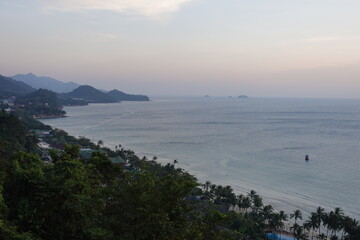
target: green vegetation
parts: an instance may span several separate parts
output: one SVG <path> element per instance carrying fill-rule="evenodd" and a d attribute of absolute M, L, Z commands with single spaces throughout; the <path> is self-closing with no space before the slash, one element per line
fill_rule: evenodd
<path fill-rule="evenodd" d="M 15 152 L 22 151 L 33 153 L 35 152 L 37 139 L 32 136 L 28 134 L 28 130 L 25 124 L 21 121 L 15 116 L 2 111 L 0 114 L 0 155 L 1 159 L 10 158 Z M 0 167 L 3 167 L 3 161 L 0 162 Z"/>
<path fill-rule="evenodd" d="M 149 97 L 142 95 L 128 94 L 118 90 L 114 89 L 114 90 L 108 92 L 107 94 L 117 101 L 117 102 L 124 101 L 149 101 Z"/>
<path fill-rule="evenodd" d="M 36 91 L 26 95 L 22 96 L 17 99 L 16 104 L 25 106 L 24 107 L 26 114 L 38 117 L 45 117 L 54 116 L 52 117 L 63 116 L 66 112 L 62 110 L 62 106 L 59 101 L 55 93 L 51 91 L 43 89 L 40 89 Z"/>
<path fill-rule="evenodd" d="M 25 83 L 14 80 L 11 78 L 0 75 L 0 95 L 2 98 L 6 98 L 10 97 L 14 95 L 20 95 L 29 93 L 36 90 L 26 84 Z"/>
<path fill-rule="evenodd" d="M 90 103 L 110 103 L 117 102 L 112 97 L 101 91 L 91 86 L 87 85 L 83 85 L 70 92 L 71 93 L 62 94 L 63 98 L 69 98 L 67 97 L 74 98 L 80 100 L 82 99 Z"/>
<path fill-rule="evenodd" d="M 149 101 L 148 97 L 144 95 L 137 95 L 129 94 L 116 90 L 115 89 L 107 93 L 106 93 L 87 85 L 83 85 L 73 90 L 72 92 L 59 95 L 63 99 L 64 105 L 84 105 L 84 102 L 89 103 L 113 103 L 123 101 Z M 75 100 L 75 103 L 71 102 Z"/>
<path fill-rule="evenodd" d="M 86 100 L 82 99 L 76 99 L 69 97 L 64 97 L 66 98 L 60 97 L 59 100 L 63 106 L 83 106 L 88 105 L 88 102 Z"/>

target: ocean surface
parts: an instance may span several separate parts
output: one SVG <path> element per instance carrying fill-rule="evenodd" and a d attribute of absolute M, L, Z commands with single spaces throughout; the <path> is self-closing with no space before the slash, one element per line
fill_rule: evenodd
<path fill-rule="evenodd" d="M 155 98 L 148 102 L 125 102 L 113 104 L 92 104 L 88 106 L 66 107 L 68 118 L 47 119 L 42 122 L 64 130 L 75 136 L 85 136 L 96 142 L 101 139 L 108 146 L 113 147 L 119 144 L 136 152 L 141 157 L 146 155 L 149 159 L 156 156 L 161 163 L 171 162 L 175 159 L 179 162 L 178 166 L 193 174 L 202 182 L 209 180 L 214 184 L 231 185 L 236 192 L 245 194 L 253 189 L 263 196 L 265 203 L 274 205 L 276 209 L 283 209 L 289 213 L 295 209 L 301 209 L 304 215 L 314 210 L 318 206 L 323 206 L 328 211 L 340 206 L 345 213 L 360 220 L 360 100 L 298 99 L 252 98 L 247 99 L 233 98 L 212 98 Z M 307 163 L 303 158 L 307 153 L 311 158 Z"/>

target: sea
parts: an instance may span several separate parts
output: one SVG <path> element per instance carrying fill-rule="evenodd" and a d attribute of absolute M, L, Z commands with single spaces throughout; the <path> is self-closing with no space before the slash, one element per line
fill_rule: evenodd
<path fill-rule="evenodd" d="M 178 162 L 177 166 L 194 175 L 202 183 L 208 180 L 214 184 L 231 186 L 237 194 L 247 194 L 250 190 L 254 190 L 263 197 L 265 204 L 272 204 L 277 210 L 284 210 L 289 213 L 296 209 L 302 210 L 305 216 L 320 206 L 329 211 L 337 207 L 343 209 L 345 214 L 360 220 L 360 99 L 316 99 L 208 97 L 157 97 L 148 102 L 125 102 L 109 104 L 91 104 L 87 106 L 65 107 L 68 117 L 42 120 L 45 124 L 62 129 L 75 136 L 84 136 L 94 141 L 103 140 L 104 144 L 112 148 L 120 144 L 127 149 L 131 149 L 141 157 L 145 156 L 151 160 L 155 155 L 160 163 Z M 305 162 L 305 155 L 309 155 L 310 160 Z"/>

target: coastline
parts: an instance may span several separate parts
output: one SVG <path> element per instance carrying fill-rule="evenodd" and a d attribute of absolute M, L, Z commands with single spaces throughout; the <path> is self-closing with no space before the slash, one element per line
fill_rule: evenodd
<path fill-rule="evenodd" d="M 272 231 L 272 233 L 284 235 L 289 237 L 293 237 L 295 240 L 295 236 L 292 232 L 292 228 L 295 224 L 289 221 L 283 221 L 284 226 L 279 229 L 281 230 L 276 231 Z M 306 239 L 311 239 L 310 236 L 314 236 L 315 237 L 318 235 L 317 231 L 309 230 L 304 230 L 306 234 L 308 234 L 309 237 Z M 243 213 L 245 212 L 237 207 L 239 206 L 230 206 L 229 211 L 233 211 L 237 213 Z M 195 176 L 198 181 L 202 184 L 206 183 L 204 182 L 206 181 L 200 181 L 195 174 L 183 168 L 182 170 L 188 173 L 193 176 Z M 165 159 L 159 160 L 158 158 L 160 164 L 172 163 L 174 161 L 169 159 Z M 135 152 L 135 155 L 139 156 L 140 158 L 145 157 L 149 159 L 149 154 L 144 154 L 139 155 L 140 152 Z M 111 149 L 114 150 L 114 144 L 108 144 L 104 143 L 103 146 Z M 266 197 L 261 199 L 264 201 L 264 206 L 270 204 L 268 205 L 272 205 L 271 201 L 267 201 Z M 238 193 L 248 194 L 248 192 L 240 192 L 231 186 L 233 188 L 234 192 L 235 193 L 240 194 Z M 274 212 L 279 212 L 284 209 L 276 208 L 274 206 Z M 304 222 L 305 217 L 303 220 L 299 220 L 298 223 L 304 223 Z M 96 141 L 94 141 L 90 139 L 90 141 L 96 144 Z M 181 169 L 181 164 L 177 163 L 178 164 L 179 164 Z M 264 195 L 260 193 L 261 197 L 262 196 Z M 130 147 L 129 150 L 133 150 Z M 220 183 L 216 183 L 214 184 L 218 184 Z M 251 188 L 249 188 L 250 192 Z M 326 239 L 330 239 L 329 237 Z M 53 126 L 50 127 L 54 128 Z M 87 136 L 83 136 L 86 137 L 87 139 Z"/>
<path fill-rule="evenodd" d="M 150 125 L 149 127 L 140 123 L 148 121 L 147 117 L 142 121 L 136 126 L 130 125 L 117 124 L 114 120 L 119 119 L 126 119 L 125 124 L 132 121 L 136 118 L 141 118 L 144 116 L 140 110 L 144 109 L 148 110 L 148 107 L 137 107 L 142 104 L 122 104 L 122 106 L 118 105 L 110 105 L 111 110 L 106 111 L 98 118 L 85 123 L 85 126 L 76 127 L 79 122 L 82 122 L 84 112 L 77 112 L 83 107 L 75 108 L 72 107 L 70 112 L 74 113 L 75 122 L 67 125 L 72 129 L 76 131 L 75 133 L 65 127 L 64 129 L 72 135 L 77 136 L 85 136 L 94 141 L 103 140 L 106 145 L 113 147 L 120 143 L 123 147 L 132 149 L 140 156 L 146 155 L 149 159 L 156 155 L 159 162 L 170 163 L 176 158 L 179 162 L 179 167 L 183 168 L 191 174 L 195 175 L 202 182 L 209 180 L 216 184 L 229 185 L 238 193 L 246 193 L 253 189 L 263 196 L 266 203 L 273 205 L 278 209 L 286 210 L 286 212 L 290 212 L 295 209 L 301 209 L 307 215 L 320 205 L 329 211 L 340 205 L 351 217 L 360 218 L 355 207 L 352 212 L 338 201 L 334 203 L 330 201 L 323 201 L 312 198 L 302 194 L 302 189 L 294 195 L 293 192 L 285 191 L 279 194 L 276 192 L 276 188 L 267 188 L 261 185 L 257 185 L 252 181 L 241 174 L 234 179 L 232 172 L 228 177 L 227 173 L 222 171 L 222 169 L 213 169 L 212 171 L 202 174 L 205 170 L 202 166 L 198 164 L 196 159 L 201 159 L 198 154 L 194 155 L 190 153 L 178 155 L 173 155 L 171 148 L 179 146 L 179 144 L 170 144 L 161 146 L 160 148 L 156 147 L 159 143 L 156 139 L 150 140 L 152 144 L 148 144 L 148 135 L 156 136 L 158 130 L 157 126 Z M 95 104 L 85 111 L 85 116 L 88 112 L 92 119 L 97 109 L 103 109 L 103 105 L 95 107 Z M 301 160 L 299 165 L 304 171 L 308 169 L 319 162 L 318 160 L 305 165 Z M 109 137 L 101 135 L 102 131 L 110 129 L 120 133 Z M 187 104 L 191 101 L 187 100 L 181 103 Z M 167 154 L 163 149 L 171 149 Z M 170 100 L 171 106 L 173 106 L 173 100 Z M 244 181 L 238 181 L 242 176 Z M 124 130 L 128 131 L 130 128 L 131 132 L 124 132 Z M 280 103 L 277 99 L 275 103 Z M 277 183 L 272 183 L 275 187 Z M 274 168 L 279 168 L 275 165 Z M 162 101 L 163 103 L 168 101 Z M 54 126 L 56 125 L 48 124 Z"/>
<path fill-rule="evenodd" d="M 54 119 L 61 118 L 65 118 L 69 117 L 65 114 L 66 115 L 48 115 L 34 116 L 34 119 L 40 120 L 43 119 Z"/>

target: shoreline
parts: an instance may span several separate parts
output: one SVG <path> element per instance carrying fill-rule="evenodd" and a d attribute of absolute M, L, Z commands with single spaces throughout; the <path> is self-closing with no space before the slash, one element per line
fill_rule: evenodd
<path fill-rule="evenodd" d="M 245 185 L 240 181 L 236 182 L 236 178 L 232 178 L 230 173 L 228 178 L 221 173 L 213 178 L 215 170 L 210 172 L 209 174 L 201 174 L 201 171 L 194 171 L 194 165 L 187 164 L 188 160 L 185 163 L 177 158 L 176 156 L 172 157 L 171 153 L 167 154 L 160 154 L 160 156 L 155 153 L 165 153 L 162 151 L 154 150 L 153 151 L 150 144 L 147 148 L 137 147 L 143 143 L 136 144 L 136 139 L 129 139 L 130 141 L 126 143 L 127 136 L 125 133 L 124 137 L 119 137 L 118 141 L 111 137 L 107 141 L 106 137 L 100 137 L 101 131 L 97 131 L 93 134 L 71 133 L 74 136 L 85 136 L 95 143 L 98 140 L 104 140 L 106 146 L 113 148 L 118 144 L 113 144 L 114 141 L 122 145 L 127 149 L 132 149 L 139 156 L 145 156 L 151 158 L 156 155 L 159 159 L 158 162 L 165 163 L 171 162 L 175 159 L 179 160 L 179 167 L 183 168 L 188 172 L 196 177 L 200 181 L 204 183 L 207 179 L 216 184 L 227 185 L 231 185 L 236 193 L 246 193 L 252 189 L 258 192 L 262 196 L 264 197 L 264 203 L 273 205 L 277 209 L 286 210 L 287 213 L 291 213 L 292 210 L 301 209 L 306 216 L 310 214 L 316 207 L 320 206 L 324 207 L 327 211 L 333 210 L 336 206 L 344 206 L 340 204 L 332 204 L 328 201 L 322 202 L 313 201 L 320 198 L 308 198 L 302 199 L 302 195 L 292 195 L 290 191 L 280 192 L 272 191 L 272 188 L 266 189 L 266 185 L 262 186 L 251 185 L 251 181 L 245 181 Z M 359 214 L 346 207 L 346 213 L 355 218 L 359 218 Z M 195 169 L 199 170 L 201 168 L 196 166 Z M 87 112 L 93 109 L 92 108 L 86 111 Z M 192 157 L 193 160 L 198 157 Z M 161 155 L 166 156 L 164 159 Z M 94 136 L 97 138 L 95 142 Z M 65 130 L 69 133 L 70 130 Z M 144 135 L 145 139 L 148 136 Z M 260 189 L 265 189 L 264 191 Z"/>
<path fill-rule="evenodd" d="M 53 119 L 62 118 L 66 118 L 70 116 L 64 115 L 47 115 L 45 116 L 34 116 L 34 119 L 38 120 L 45 119 Z"/>
<path fill-rule="evenodd" d="M 259 191 L 256 187 L 252 187 L 247 185 L 244 187 L 240 187 L 236 184 L 232 183 L 228 183 L 221 181 L 210 179 L 205 179 L 199 178 L 200 172 L 195 171 L 191 171 L 191 170 L 188 164 L 185 164 L 177 159 L 179 162 L 176 164 L 185 171 L 192 175 L 197 179 L 199 183 L 203 184 L 207 181 L 211 181 L 213 184 L 226 186 L 227 185 L 231 186 L 236 195 L 242 194 L 246 195 L 252 190 L 254 190 L 263 197 L 264 205 L 272 205 L 277 213 L 282 210 L 289 214 L 298 208 L 302 211 L 304 218 L 310 215 L 311 211 L 306 210 L 302 207 L 295 207 L 296 205 L 289 202 L 285 202 L 275 198 L 274 196 L 267 196 L 267 194 L 262 191 Z M 144 157 L 150 159 L 155 156 L 158 157 L 157 162 L 164 165 L 168 163 L 172 163 L 175 159 L 161 157 L 161 155 L 153 154 L 143 150 L 137 151 L 134 149 L 139 149 L 139 147 L 132 147 L 122 141 L 120 144 L 126 149 L 129 149 L 135 152 L 136 155 L 141 158 Z M 104 146 L 114 150 L 118 144 L 109 141 L 103 140 L 104 138 L 98 138 L 96 139 L 90 136 L 83 135 L 84 137 L 89 139 L 92 143 L 97 144 L 98 140 L 102 140 L 104 144 Z M 72 136 L 74 136 L 77 134 L 70 133 L 68 130 L 62 129 Z M 281 202 L 284 207 L 279 207 Z M 49 125 L 53 128 L 57 128 L 51 125 Z M 287 223 L 292 224 L 291 221 Z M 45 119 L 51 119 L 50 117 Z M 313 211 L 317 207 L 314 207 Z M 298 222 L 302 222 L 301 220 Z"/>

